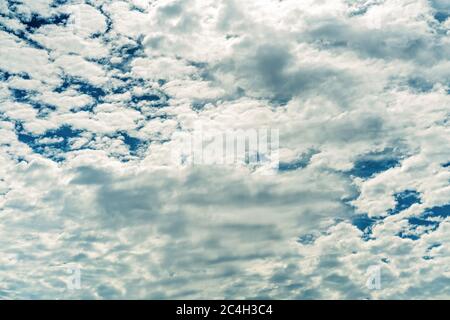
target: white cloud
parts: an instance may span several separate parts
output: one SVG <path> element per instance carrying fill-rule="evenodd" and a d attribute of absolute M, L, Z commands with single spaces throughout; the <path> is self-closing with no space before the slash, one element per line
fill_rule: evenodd
<path fill-rule="evenodd" d="M 139 1 L 135 0 L 51 6 L 52 1 L 22 1 L 14 12 L 1 5 L 0 56 L 0 231 L 2 293 L 3 298 L 326 298 L 448 298 L 448 217 L 433 218 L 440 224 L 415 226 L 411 221 L 432 208 L 447 205 L 450 199 L 449 142 L 448 22 L 439 22 L 434 15 L 448 9 L 443 1 L 272 1 Z M 196 125 L 222 130 L 273 128 L 280 130 L 280 171 L 266 177 L 250 166 L 185 166 L 172 162 L 171 152 L 184 148 L 178 134 L 192 131 Z M 83 288 L 72 291 L 65 290 L 65 265 L 81 266 Z M 392 215 L 398 205 L 396 195 L 410 189 L 420 193 L 420 201 Z M 366 288 L 367 267 L 381 265 L 382 288 L 373 292 Z M 68 21 L 51 20 L 63 13 L 69 14 Z M 35 25 L 28 23 L 32 13 L 39 18 Z M 371 225 L 371 231 L 362 232 L 364 224 Z"/>

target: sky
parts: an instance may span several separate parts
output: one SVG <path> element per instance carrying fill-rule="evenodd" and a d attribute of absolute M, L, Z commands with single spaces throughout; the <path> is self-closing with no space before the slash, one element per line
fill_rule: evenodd
<path fill-rule="evenodd" d="M 449 299 L 450 279 L 450 3 L 446 0 L 178 0 L 81 1 L 75 0 L 0 0 L 0 299 Z M 260 166 L 247 162 L 227 164 L 193 161 L 181 137 L 195 133 L 198 127 L 222 133 L 268 129 L 278 133 L 278 141 L 258 156 L 276 155 L 277 166 Z M 173 154 L 185 157 L 179 162 Z"/>

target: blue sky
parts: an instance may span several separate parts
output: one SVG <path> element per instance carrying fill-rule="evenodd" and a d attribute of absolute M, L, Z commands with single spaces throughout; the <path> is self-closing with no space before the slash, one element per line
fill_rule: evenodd
<path fill-rule="evenodd" d="M 97 299 L 197 299 L 201 298 L 344 299 L 386 299 L 449 298 L 450 274 L 450 219 L 450 6 L 446 0 L 363 0 L 286 1 L 133 0 L 125 1 L 3 0 L 0 7 L 0 298 Z M 180 134 L 192 132 L 197 124 L 222 131 L 267 128 L 279 130 L 279 170 L 267 176 L 252 165 L 182 165 L 171 160 L 172 153 L 184 150 Z M 381 287 L 374 291 L 366 286 L 367 270 L 374 265 L 381 269 Z M 69 268 L 80 270 L 80 286 L 74 289 L 67 286 Z"/>

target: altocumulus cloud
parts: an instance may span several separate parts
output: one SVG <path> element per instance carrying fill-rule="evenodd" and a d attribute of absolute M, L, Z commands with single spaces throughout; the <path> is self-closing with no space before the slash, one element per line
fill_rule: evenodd
<path fill-rule="evenodd" d="M 0 298 L 295 298 L 299 299 L 330 298 L 380 299 L 387 298 L 448 298 L 450 254 L 446 245 L 450 239 L 450 60 L 450 7 L 447 1 L 284 0 L 224 1 L 194 0 L 172 1 L 85 1 L 22 0 L 0 2 Z M 280 132 L 280 167 L 274 175 L 262 175 L 252 166 L 182 166 L 170 160 L 171 151 L 182 148 L 178 134 L 191 131 L 198 123 L 220 130 L 275 128 Z M 368 267 L 379 266 L 382 286 L 374 291 L 366 286 Z M 68 268 L 81 270 L 81 284 L 75 288 L 66 287 Z"/>

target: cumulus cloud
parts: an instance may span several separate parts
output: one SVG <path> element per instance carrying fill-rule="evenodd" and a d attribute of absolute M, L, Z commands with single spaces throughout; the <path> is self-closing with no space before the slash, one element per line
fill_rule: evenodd
<path fill-rule="evenodd" d="M 1 271 L 0 298 L 210 298 L 353 299 L 448 298 L 449 256 L 445 244 L 449 235 L 450 176 L 449 81 L 449 7 L 445 1 L 274 1 L 186 1 L 68 1 L 21 1 L 0 3 L 0 153 Z M 194 134 L 197 126 L 221 131 L 279 129 L 279 168 L 269 176 L 247 163 L 236 166 L 181 164 L 172 160 L 173 152 L 183 150 L 182 134 Z M 367 270 L 374 266 L 380 269 L 381 287 L 374 291 L 367 287 Z M 68 269 L 81 271 L 81 288 L 67 288 Z"/>

